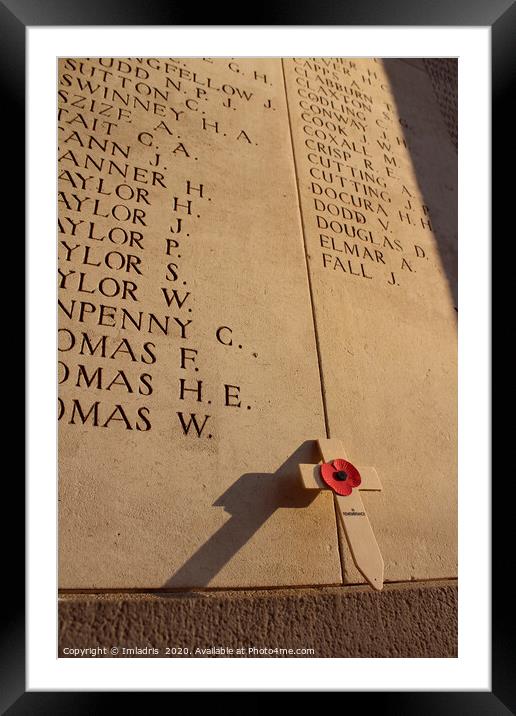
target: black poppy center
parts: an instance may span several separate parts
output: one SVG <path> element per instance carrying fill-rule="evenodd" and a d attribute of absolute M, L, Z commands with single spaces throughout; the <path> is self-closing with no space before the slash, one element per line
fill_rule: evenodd
<path fill-rule="evenodd" d="M 344 471 L 338 471 L 334 473 L 334 478 L 337 480 L 341 481 L 345 481 L 346 480 L 348 476 L 346 472 Z"/>

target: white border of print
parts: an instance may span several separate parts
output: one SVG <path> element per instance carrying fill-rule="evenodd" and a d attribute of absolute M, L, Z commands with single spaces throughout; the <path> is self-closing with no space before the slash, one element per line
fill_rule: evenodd
<path fill-rule="evenodd" d="M 28 146 L 28 384 L 27 587 L 27 690 L 299 690 L 490 690 L 490 527 L 489 422 L 489 399 L 490 133 L 490 28 L 354 27 L 311 28 L 248 27 L 117 27 L 27 28 Z M 230 667 L 225 659 L 58 659 L 56 644 L 56 575 L 57 571 L 56 490 L 55 326 L 56 208 L 55 183 L 56 139 L 56 59 L 60 56 L 262 56 L 265 47 L 269 56 L 424 57 L 459 57 L 459 491 L 459 658 L 453 659 L 345 659 L 231 659 Z M 474 399 L 475 410 L 468 409 Z"/>

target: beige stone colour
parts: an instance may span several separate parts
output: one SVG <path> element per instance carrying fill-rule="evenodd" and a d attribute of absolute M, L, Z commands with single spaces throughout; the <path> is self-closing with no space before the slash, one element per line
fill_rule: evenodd
<path fill-rule="evenodd" d="M 457 575 L 457 395 L 456 320 L 457 156 L 431 84 L 421 61 L 327 58 L 283 59 L 288 100 L 329 437 L 343 438 L 354 463 L 374 465 L 381 476 L 383 492 L 361 494 L 384 560 L 386 581 L 450 578 Z M 363 577 L 355 568 L 342 534 L 346 583 L 363 583 Z"/>
<path fill-rule="evenodd" d="M 313 448 L 306 437 L 324 432 L 323 408 L 281 62 L 277 60 L 130 59 L 114 60 L 89 58 L 60 61 L 59 170 L 59 268 L 66 276 L 59 291 L 59 397 L 59 586 L 64 589 L 230 587 L 341 583 L 341 568 L 331 494 L 309 498 L 296 486 L 296 464 L 310 460 Z"/>
<path fill-rule="evenodd" d="M 337 517 L 341 522 L 348 546 L 357 569 L 374 589 L 379 590 L 383 589 L 384 569 L 384 563 L 359 491 L 366 490 L 380 491 L 382 487 L 377 473 L 374 467 L 358 467 L 358 472 L 361 478 L 360 486 L 352 490 L 350 495 L 341 495 L 334 492 L 334 500 Z M 299 473 L 302 486 L 308 490 L 332 489 L 323 480 L 320 473 L 320 464 L 316 465 L 299 465 Z M 317 443 L 323 463 L 327 464 L 339 459 L 347 460 L 346 453 L 341 441 L 334 439 L 319 439 Z"/>
<path fill-rule="evenodd" d="M 330 490 L 309 492 L 298 481 L 298 465 L 318 463 L 317 437 L 342 438 L 354 463 L 374 466 L 381 477 L 383 492 L 361 495 L 385 564 L 385 582 L 456 577 L 456 282 L 454 275 L 456 232 L 456 155 L 428 77 L 419 61 L 392 60 L 220 58 L 67 58 L 59 62 L 58 246 L 59 516 L 59 585 L 62 590 L 229 588 L 364 583 L 364 576 L 355 568 Z"/>

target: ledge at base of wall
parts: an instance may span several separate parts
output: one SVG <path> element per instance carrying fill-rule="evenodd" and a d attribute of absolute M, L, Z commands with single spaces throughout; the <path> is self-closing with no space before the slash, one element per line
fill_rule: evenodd
<path fill-rule="evenodd" d="M 410 657 L 457 657 L 457 580 L 451 580 L 387 584 L 381 593 L 364 586 L 339 586 L 278 589 L 172 592 L 60 593 L 59 598 L 59 657 L 70 656 L 70 650 L 82 650 L 78 656 L 98 656 L 99 652 L 82 651 L 107 646 L 105 656 L 112 659 L 111 646 L 119 648 L 118 657 L 154 657 L 215 656 L 256 657 L 295 656 L 316 658 L 341 657 L 405 658 Z M 181 650 L 166 654 L 167 648 Z M 276 648 L 286 651 L 273 652 L 265 651 Z"/>

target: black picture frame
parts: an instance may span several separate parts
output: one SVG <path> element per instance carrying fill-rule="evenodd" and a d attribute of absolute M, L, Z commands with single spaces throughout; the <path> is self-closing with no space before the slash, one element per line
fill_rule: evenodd
<path fill-rule="evenodd" d="M 502 167 L 507 158 L 506 138 L 515 134 L 508 114 L 510 81 L 514 75 L 513 50 L 516 33 L 516 5 L 510 0 L 493 0 L 484 3 L 462 0 L 429 2 L 409 0 L 365 0 L 337 5 L 319 0 L 306 0 L 293 7 L 290 3 L 261 5 L 249 9 L 246 20 L 223 22 L 230 13 L 217 5 L 202 10 L 203 25 L 227 25 L 438 26 L 491 26 L 492 46 L 492 116 L 493 168 Z M 190 21 L 199 18 L 199 8 L 156 0 L 90 0 L 82 2 L 70 0 L 0 0 L 0 73 L 4 102 L 2 115 L 4 150 L 10 149 L 3 196 L 18 219 L 10 243 L 25 230 L 23 218 L 25 214 L 21 189 L 25 184 L 25 43 L 27 26 L 157 25 L 182 26 L 199 24 Z M 492 549 L 492 692 L 388 692 L 346 693 L 346 708 L 368 705 L 388 714 L 465 714 L 469 716 L 516 713 L 514 643 L 510 635 L 512 593 L 503 576 L 513 558 L 508 549 L 512 520 L 503 516 L 510 499 L 510 485 L 499 495 L 493 487 Z M 6 552 L 3 623 L 0 645 L 0 710 L 13 716 L 21 714 L 69 714 L 96 713 L 105 708 L 120 708 L 124 693 L 25 692 L 25 621 L 24 588 L 25 578 L 24 481 L 13 472 L 4 476 L 4 505 L 16 519 L 4 524 Z M 502 232 L 501 222 L 511 203 L 512 182 L 505 182 L 492 195 L 492 234 Z M 149 694 L 130 693 L 131 707 L 136 709 L 148 702 Z"/>

